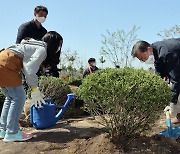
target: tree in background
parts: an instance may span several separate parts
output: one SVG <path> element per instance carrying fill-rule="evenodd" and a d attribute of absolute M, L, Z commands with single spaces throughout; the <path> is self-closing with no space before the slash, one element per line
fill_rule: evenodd
<path fill-rule="evenodd" d="M 180 26 L 176 25 L 168 29 L 165 29 L 157 34 L 159 36 L 164 39 L 172 38 L 179 37 L 180 37 Z"/>
<path fill-rule="evenodd" d="M 134 25 L 132 29 L 128 32 L 127 33 L 123 30 L 117 30 L 116 32 L 112 32 L 112 33 L 107 30 L 107 36 L 103 35 L 102 34 L 103 39 L 102 44 L 103 44 L 101 48 L 100 54 L 106 57 L 115 67 L 118 66 L 122 67 L 127 66 L 131 67 L 131 64 L 133 59 L 131 55 L 132 45 L 138 40 L 137 37 L 136 33 L 139 28 L 141 27 L 137 27 Z"/>
<path fill-rule="evenodd" d="M 99 58 L 101 65 L 102 63 L 102 70 L 103 68 L 103 63 L 107 62 L 106 61 L 102 55 L 100 59 Z"/>
<path fill-rule="evenodd" d="M 60 64 L 60 68 L 62 69 L 61 76 L 62 78 L 62 74 L 65 80 L 72 81 L 78 78 L 81 78 L 83 73 L 83 64 L 78 55 L 77 51 L 72 51 L 69 49 L 67 49 L 62 52 Z"/>

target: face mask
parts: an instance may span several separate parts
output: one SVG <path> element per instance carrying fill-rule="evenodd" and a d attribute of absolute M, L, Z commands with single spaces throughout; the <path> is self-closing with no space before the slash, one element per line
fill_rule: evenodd
<path fill-rule="evenodd" d="M 40 23 L 44 23 L 46 19 L 45 17 L 40 17 L 36 16 L 37 21 Z"/>
<path fill-rule="evenodd" d="M 155 61 L 154 56 L 155 55 L 150 55 L 146 61 L 144 62 L 147 64 L 154 64 Z"/>
<path fill-rule="evenodd" d="M 96 63 L 92 63 L 92 66 L 96 66 Z"/>

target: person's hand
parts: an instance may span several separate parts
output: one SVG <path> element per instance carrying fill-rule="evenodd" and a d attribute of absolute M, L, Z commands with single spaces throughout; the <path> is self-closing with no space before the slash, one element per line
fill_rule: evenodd
<path fill-rule="evenodd" d="M 170 113 L 171 114 L 176 113 L 174 114 L 180 113 L 180 106 L 177 104 L 175 104 L 171 102 L 170 105 L 165 107 L 164 112 L 166 113 L 168 110 Z"/>
<path fill-rule="evenodd" d="M 42 107 L 42 104 L 46 104 L 43 98 L 45 97 L 43 93 L 42 94 L 38 88 L 33 88 L 31 94 L 31 100 L 32 98 L 31 103 L 32 105 L 36 105 L 34 106 L 40 108 Z"/>

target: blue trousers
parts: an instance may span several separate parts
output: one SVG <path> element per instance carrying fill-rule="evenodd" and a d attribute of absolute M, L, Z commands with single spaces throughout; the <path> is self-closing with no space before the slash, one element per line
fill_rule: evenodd
<path fill-rule="evenodd" d="M 0 129 L 2 129 L 6 131 L 6 133 L 10 134 L 14 134 L 18 133 L 19 127 L 19 120 L 23 109 L 24 103 L 25 105 L 26 94 L 24 89 L 23 86 L 18 86 L 16 87 L 3 87 L 2 90 L 3 91 L 6 98 L 5 99 L 1 114 L 0 123 Z"/>

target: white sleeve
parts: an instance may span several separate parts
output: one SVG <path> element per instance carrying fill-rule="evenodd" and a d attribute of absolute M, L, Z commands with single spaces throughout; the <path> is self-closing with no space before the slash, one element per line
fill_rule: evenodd
<path fill-rule="evenodd" d="M 46 48 L 44 47 L 38 46 L 34 53 L 32 55 L 30 54 L 26 54 L 28 55 L 24 57 L 23 62 L 23 70 L 25 77 L 26 80 L 28 84 L 31 88 L 39 86 L 38 85 L 38 76 L 36 74 L 38 71 L 42 62 L 44 61 L 47 55 L 46 50 Z"/>

